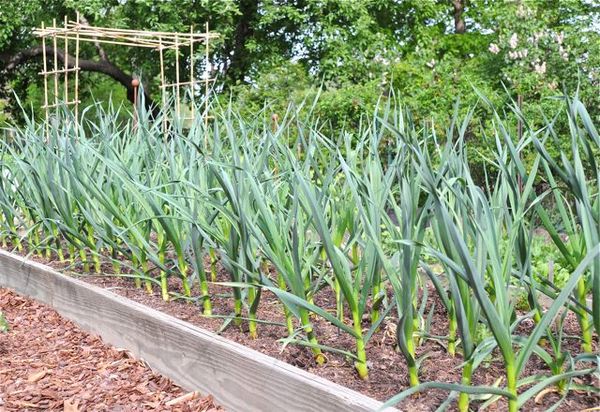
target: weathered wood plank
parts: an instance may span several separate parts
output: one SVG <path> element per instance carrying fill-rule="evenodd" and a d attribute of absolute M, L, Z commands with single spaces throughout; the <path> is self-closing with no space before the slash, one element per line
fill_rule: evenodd
<path fill-rule="evenodd" d="M 380 402 L 233 342 L 185 322 L 117 295 L 111 292 L 59 273 L 48 267 L 0 250 L 0 286 L 9 287 L 20 293 L 52 306 L 63 316 L 75 322 L 87 331 L 99 335 L 107 342 L 115 346 L 130 350 L 135 356 L 144 360 L 153 368 L 188 390 L 196 390 L 212 394 L 219 403 L 233 411 L 375 411 L 381 406 Z"/>

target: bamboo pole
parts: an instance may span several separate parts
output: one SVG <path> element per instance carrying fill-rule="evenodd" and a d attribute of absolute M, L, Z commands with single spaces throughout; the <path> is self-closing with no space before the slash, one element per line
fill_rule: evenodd
<path fill-rule="evenodd" d="M 133 37 L 117 36 L 101 31 L 89 31 L 81 30 L 79 34 L 82 41 L 109 44 L 130 46 L 152 48 L 157 48 L 160 42 L 156 39 L 140 39 Z M 58 35 L 62 37 L 66 35 L 70 40 L 74 40 L 73 30 L 69 29 L 68 31 L 60 30 L 61 31 L 37 30 L 33 33 L 40 37 L 44 35 L 49 36 Z M 163 38 L 162 43 L 164 49 L 175 49 L 175 41 L 165 41 Z M 205 41 L 202 37 L 197 39 L 193 39 L 192 41 L 197 42 Z"/>
<path fill-rule="evenodd" d="M 193 24 L 190 27 L 190 96 L 191 118 L 191 123 L 193 127 L 194 122 L 195 112 L 194 89 L 194 54 L 193 39 Z"/>
<path fill-rule="evenodd" d="M 149 48 L 156 48 L 162 43 L 163 49 L 175 49 L 177 43 L 182 44 L 181 38 L 185 39 L 184 44 L 188 43 L 209 42 L 211 38 L 219 38 L 218 34 L 209 32 L 205 33 L 174 33 L 158 32 L 136 31 L 135 30 L 127 31 L 99 27 L 83 26 L 75 22 L 69 22 L 66 28 L 43 28 L 34 30 L 34 34 L 40 37 L 59 35 L 65 37 L 69 40 L 76 40 L 77 33 L 81 41 Z M 157 33 L 162 33 L 159 40 Z"/>
<path fill-rule="evenodd" d="M 89 42 L 98 43 L 129 46 L 136 47 L 157 48 L 160 43 L 157 41 L 135 41 L 136 39 L 123 38 L 122 40 L 111 39 L 111 37 L 102 32 L 89 32 L 81 31 L 79 34 L 80 40 Z M 56 32 L 54 31 L 44 31 L 46 32 L 36 31 L 35 34 L 41 37 L 42 35 L 51 36 L 58 35 L 63 36 L 65 35 L 63 31 Z M 170 48 L 174 48 L 174 43 L 170 42 L 163 42 L 163 48 L 167 49 Z M 73 40 L 76 38 L 70 30 L 66 35 L 69 40 Z M 106 38 L 98 38 L 102 36 Z"/>
<path fill-rule="evenodd" d="M 517 134 L 519 141 L 521 141 L 523 134 L 523 124 L 522 119 L 519 115 L 517 125 Z M 517 177 L 517 181 L 520 194 L 523 190 L 523 182 L 520 173 Z M 523 102 L 523 96 L 524 95 L 520 94 L 517 97 L 517 103 L 519 111 L 521 111 L 522 106 Z"/>
<path fill-rule="evenodd" d="M 174 32 L 168 32 L 152 31 L 129 29 L 122 29 L 83 25 L 75 21 L 69 21 L 66 29 L 58 27 L 52 29 L 48 28 L 35 29 L 33 34 L 41 35 L 41 32 L 45 32 L 46 35 L 61 34 L 67 31 L 73 31 L 79 26 L 80 31 L 90 36 L 96 36 L 101 32 L 108 36 L 121 37 L 130 36 L 129 39 L 136 40 L 136 37 L 149 37 L 151 41 L 156 41 L 160 38 L 164 44 L 172 43 L 175 39 L 175 37 L 192 39 L 196 42 L 204 41 L 205 38 L 216 38 L 220 37 L 218 33 L 196 33 Z M 143 42 L 148 40 L 144 39 L 139 40 Z"/>
<path fill-rule="evenodd" d="M 156 43 L 151 40 L 140 39 L 133 37 L 128 37 L 121 35 L 117 35 L 113 34 L 100 30 L 94 31 L 87 31 L 83 32 L 83 35 L 93 37 L 94 41 L 124 45 L 129 45 L 145 47 L 152 48 L 156 48 Z M 163 46 L 168 45 L 174 45 L 174 43 L 168 42 L 163 42 Z M 96 39 L 101 36 L 113 40 Z"/>
<path fill-rule="evenodd" d="M 175 109 L 176 113 L 176 117 L 179 118 L 180 114 L 180 87 L 179 58 L 179 39 L 176 35 L 175 40 L 175 59 L 176 81 L 176 94 L 175 92 L 176 98 Z"/>
<path fill-rule="evenodd" d="M 47 142 L 49 139 L 49 110 L 47 106 L 49 105 L 48 98 L 48 82 L 47 65 L 46 42 L 46 38 L 44 35 L 42 38 L 42 45 L 44 76 L 43 74 L 44 80 L 44 99 L 45 121 L 45 129 L 46 135 L 45 137 Z M 45 26 L 45 23 L 42 21 L 42 30 Z"/>
<path fill-rule="evenodd" d="M 60 101 L 56 104 L 50 104 L 46 107 L 50 108 L 56 108 L 65 105 L 65 106 L 70 105 L 74 105 L 75 103 L 74 99 L 73 101 L 70 101 L 66 102 Z M 45 107 L 47 106 L 43 106 Z"/>
<path fill-rule="evenodd" d="M 133 79 L 131 83 L 133 90 L 134 95 L 133 98 L 133 113 L 134 117 L 133 122 L 133 131 L 137 130 L 138 118 L 138 88 L 140 83 L 138 79 Z"/>
<path fill-rule="evenodd" d="M 180 33 L 97 27 L 81 24 L 79 11 L 75 22 L 69 21 L 65 15 L 63 27 L 58 27 L 55 18 L 51 27 L 42 26 L 33 32 L 42 39 L 44 62 L 44 70 L 40 73 L 44 78 L 44 105 L 46 121 L 46 137 L 49 138 L 50 108 L 56 108 L 56 116 L 59 117 L 59 107 L 63 104 L 68 105 L 75 104 L 76 139 L 79 131 L 78 125 L 79 117 L 79 62 L 80 42 L 91 42 L 159 49 L 163 119 L 163 130 L 166 135 L 168 125 L 168 100 L 167 87 L 175 87 L 174 96 L 177 99 L 175 109 L 177 116 L 181 116 L 181 87 L 190 85 L 191 118 L 192 124 L 196 117 L 195 96 L 195 84 L 203 82 L 205 98 L 204 107 L 204 124 L 208 127 L 209 107 L 210 82 L 215 81 L 210 76 L 210 39 L 219 37 L 218 33 L 210 33 L 208 21 L 205 25 L 205 33 L 195 33 L 192 25 L 188 33 Z M 195 73 L 195 66 L 194 43 L 205 42 L 205 53 L 206 75 L 203 79 L 196 80 Z M 164 51 L 168 49 L 175 49 L 176 82 L 166 85 Z M 181 82 L 180 47 L 190 44 L 190 82 Z M 50 35 L 54 50 L 54 61 L 53 70 L 49 70 L 46 43 Z M 63 69 L 58 69 L 58 39 L 63 39 L 66 56 L 63 60 Z M 75 62 L 69 67 L 69 41 L 75 41 Z M 70 71 L 74 72 L 74 99 L 70 101 L 69 96 L 69 75 Z M 54 104 L 50 103 L 48 77 L 53 74 L 54 90 Z M 60 77 L 64 78 L 64 102 L 59 102 L 59 85 Z"/>
<path fill-rule="evenodd" d="M 37 74 L 43 75 L 46 74 L 63 74 L 69 72 L 75 72 L 76 70 L 77 69 L 73 67 L 71 68 L 64 69 L 59 69 L 55 71 L 54 70 L 46 71 L 48 72 L 42 71 Z"/>
<path fill-rule="evenodd" d="M 208 127 L 209 105 L 208 101 L 209 97 L 209 85 L 210 71 L 209 48 L 209 24 L 210 23 L 206 22 L 205 27 L 206 31 L 205 52 L 205 63 L 206 67 L 205 86 L 205 110 L 204 119 L 206 131 L 205 132 L 205 147 L 208 143 Z"/>
<path fill-rule="evenodd" d="M 76 18 L 77 18 L 75 54 L 75 69 L 76 67 L 75 76 L 74 96 L 75 104 L 75 111 L 74 115 L 75 121 L 75 136 L 76 142 L 78 139 L 79 127 L 78 118 L 79 110 L 78 112 L 79 102 L 79 90 L 78 92 L 79 84 L 79 31 L 79 27 L 80 15 L 78 11 Z"/>
<path fill-rule="evenodd" d="M 82 25 L 81 28 L 86 29 L 100 30 L 105 31 L 109 33 L 130 34 L 149 37 L 162 38 L 164 43 L 164 39 L 174 38 L 176 34 L 180 37 L 193 37 L 202 39 L 207 36 L 203 33 L 197 33 L 169 32 L 158 31 L 142 30 L 130 29 L 114 28 L 109 28 L 105 27 L 93 26 Z M 210 38 L 218 38 L 220 34 L 216 33 L 209 33 Z M 76 23 L 71 21 L 70 23 L 71 27 Z"/>
<path fill-rule="evenodd" d="M 68 46 L 69 42 L 66 34 L 65 33 L 64 40 L 64 46 L 65 56 L 63 60 L 64 76 L 64 99 L 65 103 L 69 101 L 68 90 L 68 71 L 69 73 L 68 60 L 69 56 L 68 51 Z M 67 27 L 67 17 L 65 14 L 64 19 L 64 24 L 65 30 Z"/>
<path fill-rule="evenodd" d="M 59 82 L 58 65 L 57 42 L 57 38 L 56 34 L 53 34 L 53 40 L 54 70 L 55 74 L 54 75 L 54 104 L 56 105 L 56 109 L 55 114 L 57 120 L 58 118 L 58 97 L 59 91 L 58 86 Z M 53 28 L 56 28 L 56 19 L 53 19 Z"/>
<path fill-rule="evenodd" d="M 186 82 L 172 83 L 168 83 L 160 87 L 168 88 L 172 88 L 176 86 L 178 84 L 182 86 L 186 85 L 188 86 L 194 84 L 200 83 L 204 83 L 204 80 L 196 80 L 198 81 L 190 82 Z M 211 81 L 214 79 L 210 79 Z"/>
<path fill-rule="evenodd" d="M 162 94 L 162 109 L 163 123 L 162 121 L 163 127 L 163 134 L 165 134 L 164 138 L 166 138 L 167 121 L 166 114 L 166 91 L 164 87 L 165 81 L 164 64 L 163 49 L 161 40 L 159 40 L 159 47 L 160 69 L 160 74 Z"/>

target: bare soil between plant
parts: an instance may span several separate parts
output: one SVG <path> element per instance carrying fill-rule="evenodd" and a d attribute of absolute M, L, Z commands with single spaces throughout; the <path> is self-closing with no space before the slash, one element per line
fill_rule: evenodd
<path fill-rule="evenodd" d="M 384 401 L 409 387 L 407 367 L 403 357 L 396 347 L 395 326 L 397 321 L 396 313 L 393 309 L 369 342 L 366 349 L 369 369 L 369 378 L 365 381 L 358 378 L 353 365 L 353 360 L 342 354 L 326 352 L 327 362 L 323 365 L 317 365 L 310 350 L 306 347 L 291 345 L 284 346 L 280 340 L 286 338 L 282 305 L 274 295 L 267 291 L 263 292 L 257 318 L 266 323 L 258 324 L 258 339 L 251 339 L 248 335 L 247 322 L 235 327 L 232 322 L 222 330 L 225 319 L 233 314 L 233 302 L 230 296 L 231 288 L 216 284 L 210 284 L 214 317 L 206 317 L 201 314 L 201 304 L 174 298 L 168 302 L 163 301 L 157 287 L 151 295 L 143 289 L 136 288 L 130 278 L 115 276 L 98 276 L 84 273 L 78 268 L 71 267 L 66 272 L 92 284 L 102 287 L 127 298 L 221 335 L 231 340 L 376 399 Z M 449 357 L 445 347 L 445 341 L 441 339 L 422 339 L 416 353 L 422 360 L 419 373 L 421 382 L 434 381 L 460 383 L 462 356 Z M 354 340 L 348 335 L 321 318 L 313 318 L 313 324 L 320 344 L 353 352 Z M 396 407 L 406 411 L 434 411 L 447 399 L 448 393 L 440 390 L 428 390 L 405 399 Z M 494 352 L 490 360 L 485 362 L 473 373 L 472 385 L 504 385 L 504 366 L 499 353 Z M 431 313 L 431 336 L 445 336 L 448 328 L 447 314 L 433 287 L 429 286 L 425 314 Z M 600 406 L 600 395 L 574 390 L 569 392 L 557 411 L 582 411 Z M 569 312 L 565 321 L 563 347 L 573 354 L 580 353 L 580 342 L 574 337 L 581 335 L 576 316 Z M 522 409 L 529 411 L 545 411 L 560 399 L 562 395 L 550 389 L 540 396 L 527 402 Z M 336 306 L 335 297 L 327 287 L 315 295 L 315 304 L 333 313 Z M 522 376 L 552 374 L 546 365 L 534 355 L 530 360 Z M 35 257 L 29 257 L 33 260 L 63 271 L 68 264 Z M 489 406 L 487 410 L 496 411 L 507 410 L 507 403 L 502 399 Z M 181 282 L 175 278 L 169 278 L 169 291 L 181 293 Z M 592 382 L 592 377 L 587 376 L 573 380 L 577 383 L 600 387 L 600 382 Z M 519 333 L 526 336 L 533 326 L 533 322 L 520 326 Z M 224 269 L 220 268 L 217 281 L 222 282 L 230 281 Z M 102 264 L 102 273 L 112 274 L 112 265 Z M 370 320 L 365 318 L 362 325 L 365 330 L 370 327 Z M 472 400 L 471 409 L 476 411 L 480 402 Z M 456 410 L 456 402 L 451 402 L 449 410 Z M 346 323 L 351 325 L 351 319 L 346 312 Z M 593 344 L 597 345 L 597 336 Z M 594 351 L 599 352 L 596 345 Z"/>
<path fill-rule="evenodd" d="M 0 309 L 4 314 L 10 326 L 8 333 L 0 333 L 0 411 L 32 411 L 43 410 L 73 412 L 94 411 L 176 411 L 215 412 L 224 410 L 215 404 L 212 397 L 186 392 L 167 378 L 154 372 L 144 363 L 133 358 L 127 351 L 104 344 L 101 339 L 82 330 L 73 323 L 63 318 L 52 308 L 17 294 L 10 289 L 0 288 Z"/>

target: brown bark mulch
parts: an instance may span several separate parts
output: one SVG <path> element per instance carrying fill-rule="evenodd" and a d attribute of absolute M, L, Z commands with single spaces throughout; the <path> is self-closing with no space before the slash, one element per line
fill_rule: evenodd
<path fill-rule="evenodd" d="M 272 293 L 264 290 L 258 312 L 258 318 L 266 322 L 259 325 L 258 339 L 250 339 L 246 321 L 238 328 L 231 323 L 223 330 L 224 318 L 230 316 L 233 310 L 231 289 L 217 283 L 210 285 L 214 317 L 201 316 L 201 304 L 199 300 L 193 304 L 176 298 L 176 293 L 170 302 L 163 301 L 159 290 L 155 287 L 152 294 L 146 293 L 143 288 L 135 288 L 130 278 L 112 275 L 112 265 L 105 263 L 101 267 L 102 276 L 92 275 L 82 270 L 81 266 L 68 267 L 68 264 L 31 255 L 31 259 L 140 303 L 201 327 L 218 333 L 226 338 L 381 401 L 386 400 L 409 387 L 407 366 L 395 343 L 395 327 L 397 320 L 394 309 L 366 346 L 370 378 L 366 382 L 357 377 L 352 359 L 338 353 L 326 352 L 327 362 L 323 365 L 317 365 L 309 349 L 302 346 L 289 345 L 284 348 L 281 339 L 286 337 L 282 305 Z M 433 381 L 460 383 L 462 358 L 459 353 L 454 357 L 448 356 L 444 342 L 437 339 L 423 339 L 417 349 L 417 357 L 422 359 L 419 374 L 421 382 Z M 318 317 L 311 320 L 320 344 L 353 352 L 354 347 L 353 339 L 325 320 Z M 504 385 L 504 366 L 497 349 L 473 374 L 473 385 Z M 397 406 L 402 410 L 414 412 L 436 410 L 448 398 L 448 392 L 432 389 L 405 399 Z M 448 333 L 448 316 L 433 287 L 429 285 L 425 314 L 428 318 L 431 314 L 431 336 L 442 336 Z M 571 390 L 556 410 L 567 412 L 595 410 L 600 403 L 600 394 L 579 390 Z M 564 327 L 563 350 L 567 349 L 574 356 L 580 353 L 579 343 L 575 336 L 580 335 L 579 325 L 573 313 L 568 314 Z M 546 411 L 562 398 L 552 387 L 525 403 L 522 409 L 528 411 Z M 542 375 L 549 376 L 550 370 L 538 357 L 532 356 L 522 376 Z M 325 288 L 315 295 L 315 303 L 326 310 L 335 311 L 335 297 L 330 289 Z M 575 384 L 599 387 L 600 381 L 591 375 L 573 379 Z M 180 279 L 170 277 L 168 289 L 172 292 L 183 293 Z M 502 398 L 486 410 L 497 411 L 507 411 L 507 402 Z M 218 265 L 217 281 L 222 282 L 230 280 L 224 268 Z M 531 331 L 531 323 L 528 327 L 518 332 L 526 337 Z M 473 400 L 470 409 L 476 411 L 481 403 Z M 369 319 L 362 319 L 365 330 L 371 325 Z M 455 399 L 447 410 L 457 411 Z M 599 353 L 596 335 L 593 351 Z M 351 321 L 346 310 L 344 317 L 347 324 Z M 194 297 L 198 299 L 198 292 L 195 287 Z M 391 300 L 391 289 L 388 294 Z M 588 363 L 584 367 L 593 366 Z"/>
<path fill-rule="evenodd" d="M 52 308 L 21 296 L 8 289 L 0 288 L 0 309 L 4 314 L 10 326 L 8 333 L 0 333 L 0 411 L 28 411 L 47 410 L 71 412 L 96 411 L 193 411 L 214 412 L 224 410 L 213 401 L 211 395 L 203 396 L 196 392 L 188 393 L 167 378 L 154 372 L 141 361 L 135 359 L 126 351 L 107 345 L 99 338 L 81 330 L 73 323 L 63 318 Z"/>
<path fill-rule="evenodd" d="M 369 369 L 369 378 L 366 382 L 357 377 L 352 360 L 340 354 L 326 352 L 327 362 L 323 365 L 317 365 L 309 349 L 305 347 L 289 345 L 284 350 L 279 339 L 286 337 L 282 305 L 274 295 L 267 291 L 263 292 L 257 315 L 259 319 L 280 324 L 259 324 L 257 339 L 250 339 L 246 321 L 239 328 L 230 323 L 226 330 L 220 330 L 224 320 L 219 317 L 205 317 L 201 315 L 201 305 L 188 303 L 182 300 L 163 301 L 157 288 L 151 296 L 142 289 L 135 288 L 131 280 L 123 277 L 83 275 L 80 279 L 109 290 L 120 295 L 214 332 L 219 331 L 222 336 L 381 401 L 386 400 L 409 387 L 406 363 L 396 347 L 395 332 L 396 319 L 390 315 L 366 346 Z M 455 383 L 460 383 L 462 356 L 449 357 L 443 342 L 430 339 L 422 341 L 417 350 L 417 356 L 423 358 L 419 372 L 421 382 L 433 381 Z M 354 341 L 350 336 L 321 318 L 312 318 L 312 323 L 320 344 L 354 351 Z M 415 412 L 435 411 L 448 396 L 448 392 L 434 389 L 411 396 L 396 406 L 401 410 Z M 496 350 L 489 360 L 476 369 L 473 376 L 473 385 L 495 385 L 498 381 L 503 382 L 504 364 Z M 448 333 L 447 314 L 433 287 L 429 286 L 426 315 L 432 310 L 431 335 L 442 336 Z M 600 395 L 583 391 L 571 391 L 557 410 L 566 412 L 585 411 L 600 405 Z M 233 312 L 232 298 L 226 296 L 230 289 L 217 284 L 211 284 L 213 313 L 225 316 Z M 559 394 L 550 390 L 541 396 L 526 403 L 522 410 L 540 412 L 548 410 L 561 398 Z M 551 374 L 546 365 L 534 355 L 529 362 L 523 376 Z M 331 310 L 335 310 L 335 298 L 329 289 L 324 289 L 315 296 L 315 303 L 319 306 Z M 581 334 L 574 314 L 570 313 L 565 322 L 565 335 L 574 336 Z M 579 341 L 570 337 L 563 340 L 563 349 L 567 349 L 573 354 L 579 354 Z M 180 279 L 169 278 L 169 290 L 183 293 Z M 490 406 L 489 411 L 507 411 L 507 402 L 502 399 Z M 597 386 L 600 382 L 594 382 L 591 376 L 579 377 L 574 383 Z M 227 275 L 221 267 L 217 281 L 227 281 Z M 457 411 L 456 402 L 452 402 L 448 410 Z M 478 410 L 478 402 L 472 401 L 471 410 Z M 526 336 L 532 331 L 526 328 L 520 333 Z M 370 322 L 365 318 L 363 327 L 368 328 Z M 106 264 L 102 272 L 107 274 L 110 269 Z M 346 322 L 350 322 L 349 313 L 345 313 Z M 56 267 L 61 267 L 55 262 L 48 262 Z M 594 352 L 598 354 L 598 347 L 594 344 Z"/>

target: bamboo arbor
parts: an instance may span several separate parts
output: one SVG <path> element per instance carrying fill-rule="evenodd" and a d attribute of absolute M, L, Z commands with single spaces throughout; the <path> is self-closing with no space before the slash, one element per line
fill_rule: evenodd
<path fill-rule="evenodd" d="M 51 109 L 55 110 L 57 118 L 60 106 L 73 107 L 74 118 L 77 123 L 79 116 L 79 73 L 81 69 L 79 64 L 80 42 L 92 42 L 99 48 L 103 44 L 108 44 L 132 47 L 150 48 L 158 52 L 160 71 L 161 108 L 163 112 L 163 129 L 166 131 L 170 113 L 179 119 L 194 120 L 196 116 L 194 100 L 198 94 L 204 94 L 204 109 L 201 115 L 206 123 L 209 117 L 209 95 L 213 79 L 210 74 L 210 40 L 218 38 L 218 33 L 210 32 L 207 22 L 204 32 L 195 32 L 192 25 L 189 33 L 166 32 L 98 27 L 83 23 L 78 12 L 76 21 L 71 21 L 65 16 L 62 25 L 58 25 L 55 18 L 49 28 L 44 24 L 33 32 L 42 39 L 43 70 L 40 74 L 44 80 L 44 105 L 47 136 Z M 165 53 L 172 49 L 175 61 L 175 82 L 167 83 L 165 72 Z M 189 50 L 189 76 L 183 76 L 181 72 L 182 60 L 182 50 Z M 181 103 L 186 91 L 191 102 L 189 115 L 182 116 Z M 196 64 L 204 59 L 204 72 L 200 79 L 196 77 Z M 169 96 L 174 100 L 173 111 L 168 108 Z M 59 46 L 63 46 L 63 51 L 59 51 Z M 196 56 L 202 52 L 202 58 Z M 71 83 L 73 91 L 69 92 Z"/>

